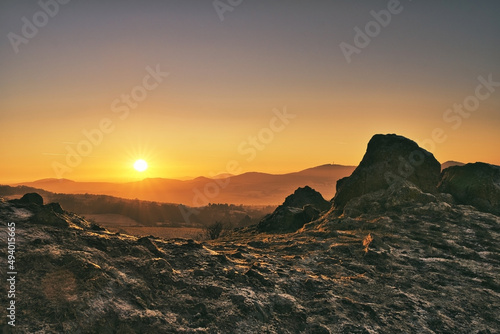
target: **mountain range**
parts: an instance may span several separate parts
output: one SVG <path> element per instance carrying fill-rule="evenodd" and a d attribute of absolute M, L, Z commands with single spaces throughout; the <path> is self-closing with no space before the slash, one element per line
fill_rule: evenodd
<path fill-rule="evenodd" d="M 350 175 L 357 166 L 326 164 L 296 172 L 284 174 L 272 174 L 256 172 L 250 172 L 233 176 L 225 174 L 216 176 L 212 178 L 200 177 L 189 180 L 182 180 L 162 178 L 150 178 L 140 181 L 124 183 L 98 182 L 78 182 L 67 179 L 44 179 L 31 182 L 24 182 L 12 185 L 15 186 L 22 185 L 57 193 L 76 194 L 93 194 L 114 196 L 123 198 L 181 204 L 195 207 L 204 206 L 210 203 L 226 203 L 248 205 L 279 205 L 285 197 L 300 187 L 309 186 L 319 192 L 327 199 L 331 199 L 335 194 L 336 181 Z M 449 161 L 442 164 L 442 168 L 464 164 L 454 161 Z"/>
<path fill-rule="evenodd" d="M 299 187 L 308 185 L 320 192 L 327 198 L 331 198 L 335 193 L 335 185 L 337 180 L 351 174 L 356 166 L 345 166 L 328 164 L 292 173 L 282 174 L 271 174 L 256 172 L 250 172 L 233 176 L 221 175 L 214 178 L 200 177 L 189 180 L 181 180 L 161 178 L 150 178 L 135 182 L 123 183 L 95 182 L 78 182 L 66 179 L 45 179 L 32 182 L 26 182 L 17 184 L 58 193 L 79 194 L 87 193 L 107 195 L 124 198 L 182 204 L 195 207 L 203 206 L 212 203 L 225 203 L 251 205 L 279 205 L 285 197 Z"/>

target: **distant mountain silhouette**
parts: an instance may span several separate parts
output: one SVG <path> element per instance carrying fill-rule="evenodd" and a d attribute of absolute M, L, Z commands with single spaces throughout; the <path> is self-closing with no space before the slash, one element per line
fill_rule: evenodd
<path fill-rule="evenodd" d="M 461 166 L 465 165 L 464 163 L 455 161 L 447 161 L 441 164 L 441 170 L 443 170 L 449 167 L 456 166 Z"/>
<path fill-rule="evenodd" d="M 115 196 L 124 198 L 183 204 L 190 206 L 202 206 L 211 203 L 226 203 L 250 205 L 278 205 L 282 203 L 283 199 L 299 187 L 309 186 L 315 189 L 328 199 L 332 198 L 335 193 L 335 185 L 338 179 L 348 176 L 353 172 L 356 166 L 347 166 L 328 164 L 286 174 L 271 174 L 255 172 L 250 172 L 234 176 L 219 175 L 213 178 L 200 177 L 190 180 L 182 180 L 158 178 L 151 178 L 136 182 L 122 183 L 96 182 L 77 182 L 66 179 L 45 179 L 32 182 L 26 182 L 17 184 L 59 193 L 78 194 L 88 193 Z"/>

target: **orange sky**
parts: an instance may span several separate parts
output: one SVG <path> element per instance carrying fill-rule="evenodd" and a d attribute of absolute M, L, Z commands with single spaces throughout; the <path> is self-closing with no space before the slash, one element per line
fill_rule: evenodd
<path fill-rule="evenodd" d="M 326 3 L 312 5 L 297 1 L 270 5 L 262 1 L 243 3 L 220 20 L 210 1 L 193 3 L 146 1 L 149 5 L 116 2 L 105 5 L 70 3 L 60 6 L 58 13 L 16 52 L 8 38 L 0 40 L 0 155 L 0 184 L 56 177 L 83 180 L 131 181 L 146 177 L 182 178 L 231 172 L 259 171 L 274 173 L 285 173 L 327 163 L 355 165 L 362 159 L 369 138 L 376 133 L 399 133 L 427 146 L 439 161 L 454 160 L 465 162 L 483 161 L 500 165 L 500 87 L 478 88 L 483 97 L 471 112 L 446 112 L 456 104 L 471 103 L 482 78 L 500 83 L 498 3 L 478 5 L 459 0 L 454 8 L 422 2 L 401 1 L 402 11 L 348 63 L 339 46 L 340 42 L 354 43 L 355 28 L 373 20 L 370 11 L 385 10 L 387 2 L 360 1 L 357 5 Z M 0 19 L 2 31 L 22 34 L 23 17 L 32 18 L 41 8 L 35 1 L 30 4 L 2 4 Z M 140 158 L 147 160 L 151 168 L 141 174 L 132 169 L 133 162 Z M 83 153 L 68 159 L 68 148 Z M 433 138 L 433 131 L 441 131 L 442 135 Z M 83 131 L 94 134 L 89 141 Z M 136 96 L 126 102 L 124 95 Z M 290 118 L 279 115 L 286 110 Z"/>

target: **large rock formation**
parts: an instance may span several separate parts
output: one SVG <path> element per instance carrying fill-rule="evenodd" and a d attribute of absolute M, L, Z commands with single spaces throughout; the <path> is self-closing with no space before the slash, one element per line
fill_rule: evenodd
<path fill-rule="evenodd" d="M 403 180 L 410 182 L 422 191 L 429 193 L 435 193 L 439 181 L 441 166 L 431 153 L 419 147 L 415 142 L 404 137 L 393 134 L 383 135 L 378 134 L 372 137 L 368 145 L 367 150 L 362 160 L 351 176 L 342 179 L 337 182 L 337 192 L 333 200 L 334 209 L 342 210 L 350 200 L 372 192 L 388 189 L 390 185 Z"/>
<path fill-rule="evenodd" d="M 299 188 L 291 195 L 286 198 L 283 204 L 278 207 L 273 213 L 267 216 L 258 224 L 257 229 L 262 232 L 292 232 L 296 231 L 302 227 L 307 223 L 319 218 L 321 212 L 329 209 L 331 204 L 323 198 L 321 194 L 308 186 L 303 188 Z"/>
<path fill-rule="evenodd" d="M 484 163 L 477 162 L 472 164 L 467 164 L 463 166 L 453 166 L 446 169 L 442 172 L 441 180 L 439 184 L 438 189 L 442 192 L 448 193 L 452 195 L 458 203 L 472 205 L 481 210 L 499 215 L 500 213 L 500 167 Z"/>

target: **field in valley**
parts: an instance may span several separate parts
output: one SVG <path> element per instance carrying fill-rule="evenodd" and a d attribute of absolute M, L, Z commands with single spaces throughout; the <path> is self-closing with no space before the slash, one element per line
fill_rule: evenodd
<path fill-rule="evenodd" d="M 158 226 L 154 227 L 144 226 L 132 219 L 123 215 L 113 214 L 84 214 L 85 218 L 91 221 L 93 221 L 104 227 L 111 232 L 117 232 L 137 236 L 148 236 L 153 235 L 153 236 L 167 239 L 176 238 L 199 239 L 203 232 L 203 228 L 189 227 L 172 227 Z"/>

